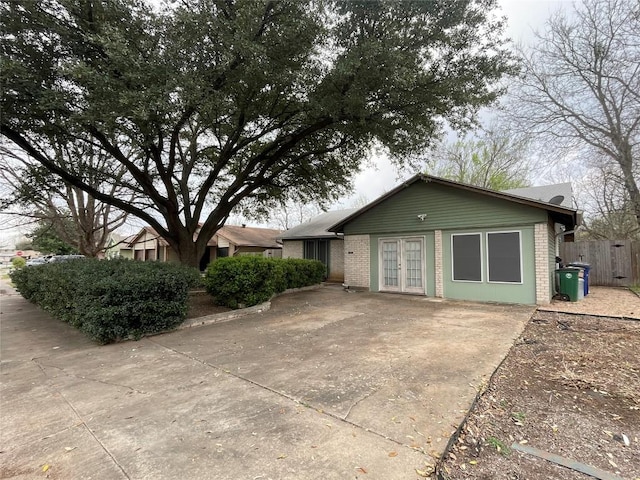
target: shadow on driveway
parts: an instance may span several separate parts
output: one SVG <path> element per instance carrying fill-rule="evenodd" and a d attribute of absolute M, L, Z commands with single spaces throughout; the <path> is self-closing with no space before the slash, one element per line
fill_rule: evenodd
<path fill-rule="evenodd" d="M 448 439 L 469 408 L 479 385 L 486 381 L 520 333 L 535 307 L 491 305 L 431 300 L 423 297 L 345 292 L 338 288 L 328 288 L 285 295 L 274 300 L 270 311 L 221 324 L 189 329 L 117 345 L 97 346 L 66 325 L 55 321 L 18 296 L 2 296 L 1 336 L 2 372 L 0 455 L 0 477 L 30 478 L 48 474 L 49 478 L 260 479 L 401 479 L 414 478 L 443 451 Z"/>

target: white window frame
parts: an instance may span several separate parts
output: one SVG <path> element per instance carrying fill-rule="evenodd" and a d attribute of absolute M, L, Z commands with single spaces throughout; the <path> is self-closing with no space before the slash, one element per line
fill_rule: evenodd
<path fill-rule="evenodd" d="M 484 283 L 484 269 L 483 240 L 483 236 L 482 232 L 461 232 L 457 233 L 452 233 L 450 240 L 451 264 L 451 278 L 453 282 L 468 283 L 473 283 L 475 284 Z M 455 270 L 454 241 L 454 236 L 470 236 L 474 235 L 478 236 L 480 243 L 480 249 L 479 253 L 480 259 L 480 280 L 461 280 L 455 279 Z"/>
<path fill-rule="evenodd" d="M 502 230 L 500 231 L 491 231 L 486 232 L 486 238 L 487 274 L 487 283 L 494 284 L 517 285 L 522 285 L 524 282 L 523 259 L 522 236 L 522 230 Z M 489 254 L 490 256 L 489 245 L 489 235 L 494 234 L 505 234 L 507 233 L 517 233 L 519 242 L 519 251 L 520 273 L 520 281 L 515 282 L 503 281 L 499 281 L 491 280 L 490 268 L 490 261 Z"/>

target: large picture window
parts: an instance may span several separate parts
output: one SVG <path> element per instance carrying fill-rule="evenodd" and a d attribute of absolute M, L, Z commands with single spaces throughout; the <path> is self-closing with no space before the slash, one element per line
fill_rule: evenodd
<path fill-rule="evenodd" d="M 521 245 L 520 232 L 516 231 L 514 232 L 493 232 L 487 233 L 488 259 L 488 272 L 489 282 L 514 283 L 522 283 L 521 250 Z"/>
<path fill-rule="evenodd" d="M 481 236 L 478 232 L 473 234 L 452 234 L 452 248 L 453 280 L 458 281 L 482 282 L 482 267 Z"/>

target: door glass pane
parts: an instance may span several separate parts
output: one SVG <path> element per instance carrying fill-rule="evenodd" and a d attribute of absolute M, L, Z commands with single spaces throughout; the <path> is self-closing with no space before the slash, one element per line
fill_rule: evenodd
<path fill-rule="evenodd" d="M 406 287 L 415 287 L 422 288 L 422 263 L 421 265 L 422 255 L 421 248 L 422 242 L 418 240 L 410 240 L 405 242 L 404 246 L 405 250 L 405 265 Z"/>
<path fill-rule="evenodd" d="M 398 286 L 398 242 L 383 242 L 383 268 L 384 286 Z"/>

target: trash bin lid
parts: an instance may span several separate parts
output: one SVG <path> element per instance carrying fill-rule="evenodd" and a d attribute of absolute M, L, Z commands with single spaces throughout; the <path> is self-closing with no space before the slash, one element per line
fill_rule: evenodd
<path fill-rule="evenodd" d="M 572 266 L 585 268 L 589 268 L 592 266 L 588 263 L 584 262 L 571 262 L 566 265 L 568 266 Z"/>

